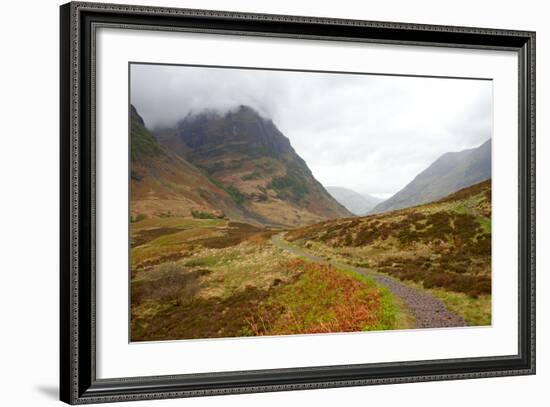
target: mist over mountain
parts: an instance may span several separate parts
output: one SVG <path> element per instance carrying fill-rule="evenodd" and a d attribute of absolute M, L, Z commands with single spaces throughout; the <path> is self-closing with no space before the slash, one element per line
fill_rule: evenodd
<path fill-rule="evenodd" d="M 429 202 L 434 201 L 461 189 L 491 178 L 491 140 L 489 139 L 477 148 L 469 149 L 458 152 L 451 152 L 444 154 L 418 175 L 407 185 L 401 190 L 387 200 L 379 204 L 373 209 L 372 213 L 384 212 L 409 207 Z"/>
<path fill-rule="evenodd" d="M 241 106 L 249 106 L 266 120 L 272 120 L 283 134 L 290 139 L 292 146 L 323 185 L 345 186 L 359 192 L 373 192 L 388 197 L 403 187 L 414 176 L 447 151 L 457 151 L 479 145 L 492 135 L 492 81 L 437 78 L 399 77 L 380 75 L 337 74 L 274 70 L 238 69 L 219 67 L 143 64 L 132 63 L 130 67 L 130 98 L 149 128 L 156 136 L 158 128 L 173 129 L 189 115 L 197 116 L 209 111 L 223 116 L 230 111 L 235 112 Z"/>
<path fill-rule="evenodd" d="M 172 199 L 173 209 L 188 214 L 198 210 L 222 212 L 234 218 L 254 223 L 278 225 L 302 225 L 326 219 L 351 216 L 350 212 L 336 201 L 315 178 L 305 162 L 295 151 L 289 141 L 270 119 L 266 119 L 249 106 L 242 106 L 223 114 L 211 111 L 188 115 L 178 122 L 175 128 L 156 128 L 153 137 L 138 118 L 137 111 L 132 108 L 132 145 L 138 147 L 145 134 L 154 154 L 140 157 L 131 168 L 142 177 L 135 180 L 133 187 L 137 192 L 131 196 L 141 201 L 141 211 L 153 207 L 152 202 L 169 190 L 177 195 Z M 156 188 L 151 188 L 151 179 L 156 181 Z M 167 166 L 160 166 L 158 157 Z M 170 169 L 170 162 L 174 162 L 174 168 Z M 184 165 L 190 174 L 185 174 Z"/>
<path fill-rule="evenodd" d="M 134 106 L 130 106 L 130 147 L 131 171 L 130 178 L 131 216 L 135 218 L 141 216 L 152 217 L 175 216 L 188 216 L 195 212 L 203 212 L 218 216 L 226 215 L 236 219 L 253 218 L 245 209 L 236 204 L 228 192 L 214 183 L 200 170 L 170 149 L 164 148 L 145 126 L 144 122 Z"/>
<path fill-rule="evenodd" d="M 378 204 L 384 200 L 367 194 L 362 194 L 347 188 L 335 186 L 327 186 L 326 189 L 338 202 L 355 215 L 361 216 L 366 214 L 374 208 Z"/>

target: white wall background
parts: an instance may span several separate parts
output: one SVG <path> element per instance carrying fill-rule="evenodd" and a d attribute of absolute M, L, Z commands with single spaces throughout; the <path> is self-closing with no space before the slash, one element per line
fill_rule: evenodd
<path fill-rule="evenodd" d="M 2 6 L 0 82 L 1 115 L 0 174 L 1 261 L 0 266 L 0 404 L 8 406 L 28 405 L 33 406 L 57 404 L 58 360 L 58 48 L 58 0 L 8 2 Z M 544 2 L 534 0 L 510 1 L 505 0 L 445 2 L 434 0 L 387 0 L 383 2 L 362 2 L 343 0 L 329 2 L 281 0 L 266 2 L 235 0 L 132 1 L 139 4 L 363 19 L 533 30 L 537 31 L 538 194 L 538 274 L 538 372 L 537 376 L 443 382 L 215 397 L 184 400 L 188 406 L 252 406 L 309 405 L 324 406 L 345 404 L 446 406 L 487 405 L 511 406 L 525 404 L 536 406 L 543 405 L 550 395 L 550 351 L 547 346 L 550 330 L 547 311 L 550 307 L 550 296 L 544 294 L 550 280 L 545 274 L 548 255 L 550 219 L 544 208 L 550 204 L 550 184 L 546 180 L 550 165 L 543 157 L 550 155 L 550 146 L 546 136 L 550 121 L 544 113 L 549 110 L 550 81 L 547 75 L 550 55 L 550 28 Z M 182 405 L 182 400 L 152 401 L 148 405 L 169 406 Z"/>

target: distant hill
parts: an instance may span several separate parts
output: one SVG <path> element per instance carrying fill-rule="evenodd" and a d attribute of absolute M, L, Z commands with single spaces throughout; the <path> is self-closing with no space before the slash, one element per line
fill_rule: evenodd
<path fill-rule="evenodd" d="M 458 152 L 450 152 L 443 155 L 418 175 L 405 187 L 387 200 L 379 204 L 373 209 L 371 213 L 379 213 L 413 206 L 434 201 L 461 189 L 491 178 L 491 140 L 489 139 L 479 147 Z"/>
<path fill-rule="evenodd" d="M 359 216 L 367 214 L 370 211 L 378 204 L 384 200 L 373 196 L 365 194 L 362 194 L 347 188 L 334 186 L 329 186 L 325 188 L 336 200 L 352 213 Z"/>
<path fill-rule="evenodd" d="M 140 148 L 145 132 L 148 136 L 146 144 L 154 154 L 133 160 L 132 170 L 146 174 L 150 182 L 154 179 L 157 185 L 155 194 L 169 190 L 174 193 L 173 200 L 182 202 L 178 210 L 190 212 L 192 207 L 202 205 L 206 211 L 224 212 L 230 218 L 268 225 L 299 226 L 326 219 L 351 216 L 350 212 L 337 202 L 314 177 L 304 160 L 295 152 L 288 139 L 280 132 L 272 121 L 262 117 L 250 107 L 243 106 L 224 114 L 205 112 L 189 115 L 180 121 L 175 128 L 156 129 L 152 136 L 135 110 L 136 119 L 132 121 L 132 145 Z M 135 179 L 136 199 L 143 201 L 147 196 L 146 183 Z"/>

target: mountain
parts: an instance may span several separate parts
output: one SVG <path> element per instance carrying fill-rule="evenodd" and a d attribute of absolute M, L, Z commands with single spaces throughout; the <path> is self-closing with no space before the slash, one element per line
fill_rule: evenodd
<path fill-rule="evenodd" d="M 379 213 L 413 206 L 434 201 L 458 190 L 491 178 L 491 141 L 490 139 L 478 147 L 457 152 L 450 152 L 443 155 L 418 175 L 407 185 L 401 190 L 387 200 L 379 204 L 373 209 L 371 213 Z"/>
<path fill-rule="evenodd" d="M 206 213 L 216 216 L 228 215 L 236 219 L 242 219 L 252 217 L 248 213 L 237 205 L 227 191 L 210 181 L 206 175 L 190 163 L 173 152 L 163 147 L 153 136 L 146 127 L 144 121 L 135 108 L 131 105 L 130 114 L 130 138 L 131 180 L 130 184 L 131 214 L 132 218 L 154 216 L 188 216 L 194 213 Z"/>
<path fill-rule="evenodd" d="M 149 182 L 144 184 L 142 179 L 131 185 L 136 188 L 136 201 L 140 201 L 141 210 L 147 209 L 152 200 L 145 202 L 153 180 L 156 184 L 155 195 L 170 193 L 170 198 L 163 198 L 164 203 L 185 216 L 191 211 L 222 212 L 230 218 L 265 225 L 299 226 L 331 218 L 351 216 L 350 212 L 337 202 L 314 177 L 304 160 L 295 152 L 288 139 L 280 132 L 272 121 L 262 117 L 254 110 L 244 105 L 224 114 L 209 111 L 196 114 L 189 114 L 173 128 L 157 128 L 151 135 L 136 111 L 132 108 L 132 143 L 138 150 L 143 143 L 151 151 L 150 155 L 132 162 L 132 172 L 148 174 Z M 155 196 L 155 208 L 160 208 L 161 201 Z M 194 204 L 205 209 L 192 209 Z M 183 206 L 178 206 L 177 200 L 184 202 Z"/>
<path fill-rule="evenodd" d="M 336 199 L 341 204 L 352 213 L 356 215 L 365 215 L 370 211 L 378 204 L 384 200 L 365 194 L 361 194 L 348 188 L 333 186 L 327 186 L 326 188 L 330 195 Z"/>
<path fill-rule="evenodd" d="M 305 162 L 292 147 L 289 140 L 276 126 L 272 120 L 262 117 L 253 109 L 247 106 L 241 106 L 224 114 L 208 111 L 188 115 L 171 130 L 156 131 L 155 135 L 160 144 L 196 167 L 213 183 L 229 193 L 237 205 L 247 212 L 253 214 L 265 224 L 292 226 L 303 225 L 330 218 L 352 216 L 352 214 L 336 201 L 315 178 Z"/>

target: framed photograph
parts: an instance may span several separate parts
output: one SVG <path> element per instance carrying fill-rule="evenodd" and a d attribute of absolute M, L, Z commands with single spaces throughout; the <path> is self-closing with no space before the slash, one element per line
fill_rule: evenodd
<path fill-rule="evenodd" d="M 504 30 L 74 2 L 61 6 L 61 273 L 60 278 L 61 400 L 73 404 L 458 379 L 535 373 L 535 32 Z"/>

